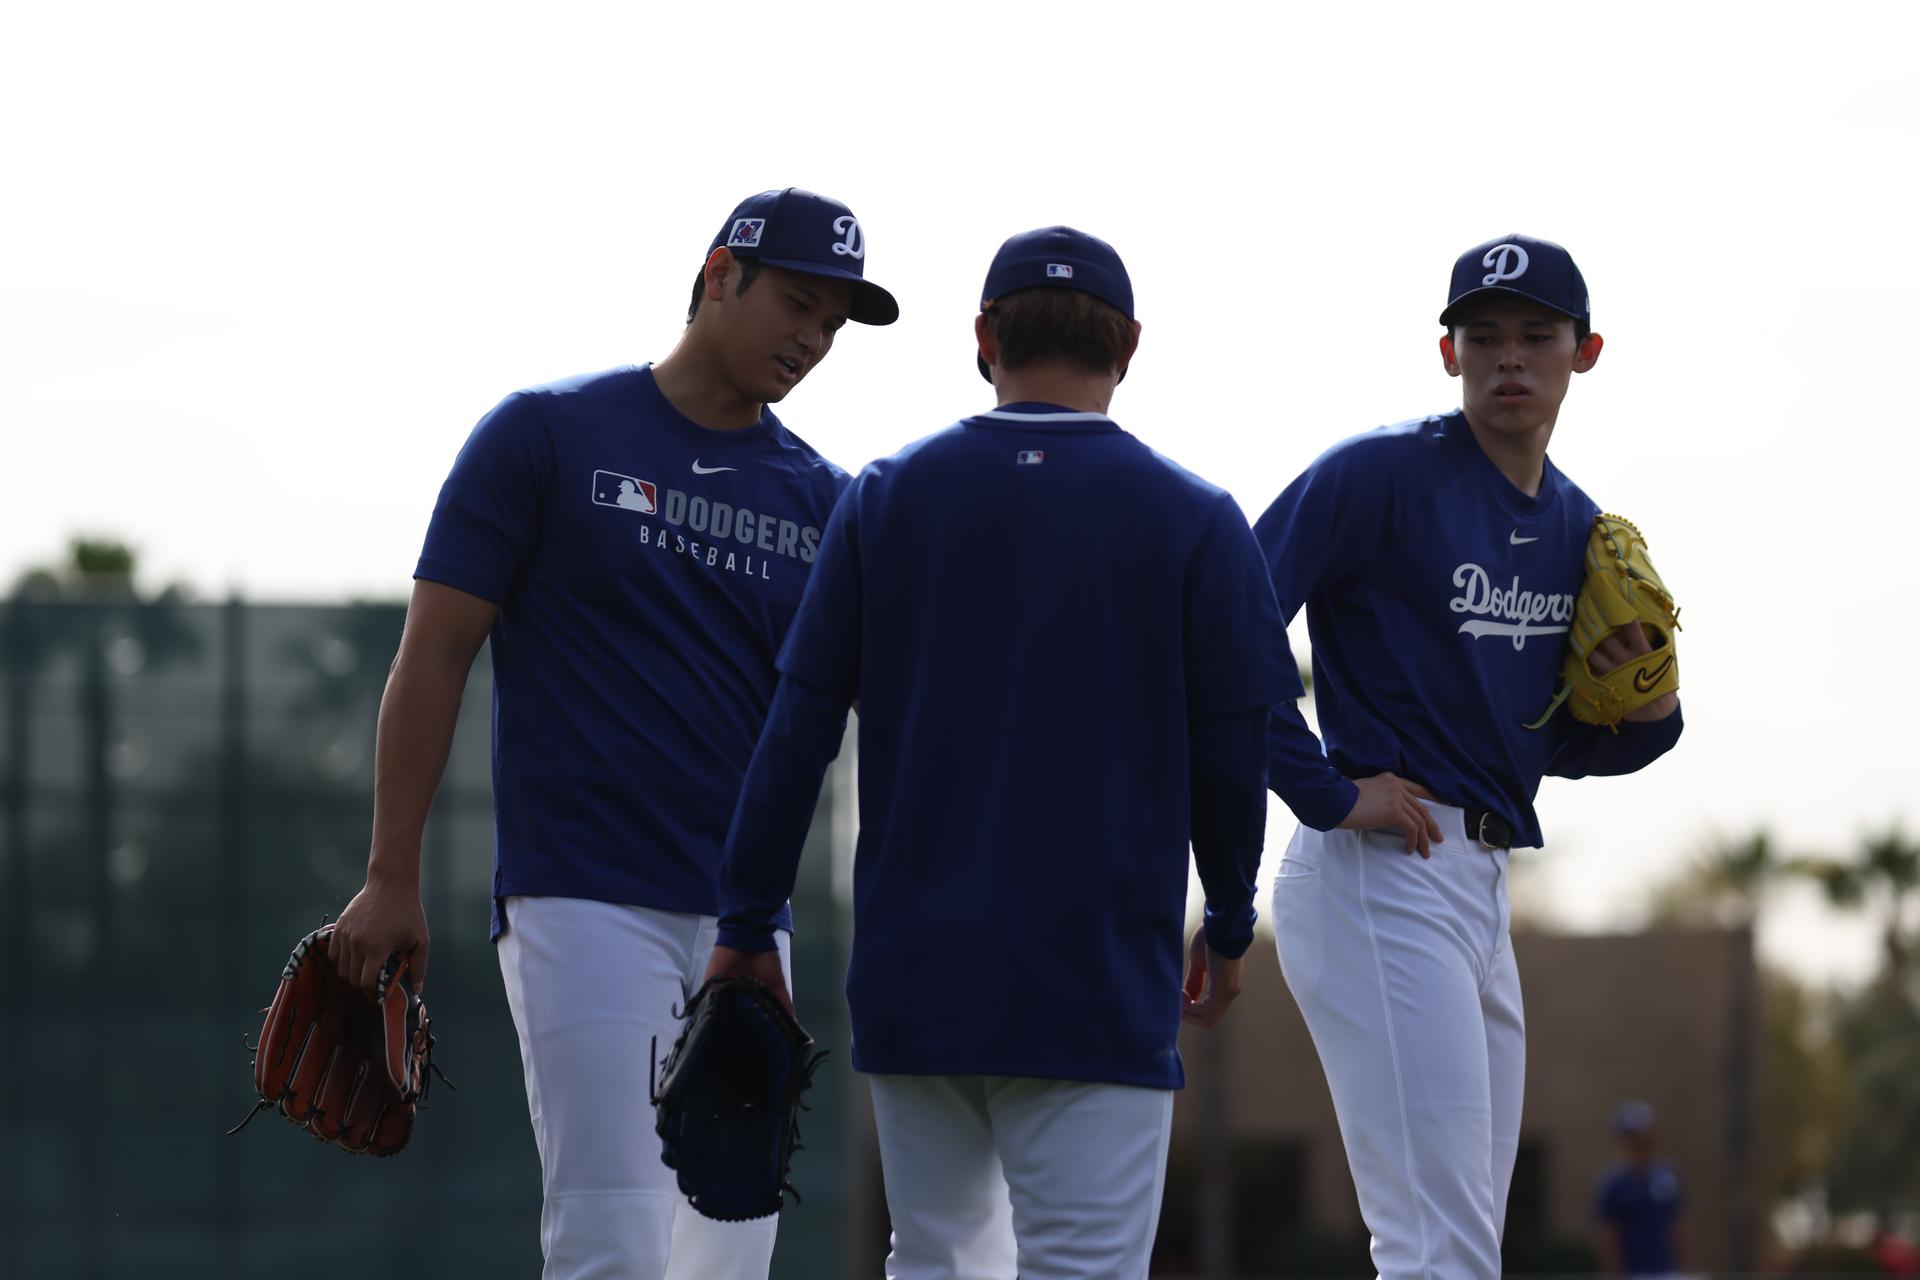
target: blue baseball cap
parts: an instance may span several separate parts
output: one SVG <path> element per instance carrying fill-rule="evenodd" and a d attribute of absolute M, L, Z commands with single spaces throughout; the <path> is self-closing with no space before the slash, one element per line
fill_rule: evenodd
<path fill-rule="evenodd" d="M 1447 308 L 1440 314 L 1440 324 L 1451 325 L 1464 304 L 1491 294 L 1523 297 L 1580 321 L 1591 323 L 1587 285 L 1568 251 L 1553 242 L 1516 234 L 1483 243 L 1463 253 L 1454 264 Z"/>
<path fill-rule="evenodd" d="M 1645 1135 L 1653 1130 L 1655 1117 L 1653 1110 L 1647 1103 L 1639 1101 L 1627 1101 L 1616 1107 L 1612 1115 L 1612 1126 L 1619 1135 Z"/>
<path fill-rule="evenodd" d="M 751 195 L 736 207 L 716 235 L 707 253 L 725 246 L 737 258 L 754 260 L 803 274 L 850 281 L 854 287 L 849 319 L 869 325 L 888 325 L 898 319 L 898 304 L 889 292 L 864 278 L 865 234 L 858 221 L 844 204 L 809 191 L 791 187 Z"/>
<path fill-rule="evenodd" d="M 1017 234 L 1004 242 L 991 262 L 982 292 L 982 311 L 992 301 L 1026 289 L 1048 287 L 1075 289 L 1091 295 L 1121 311 L 1130 321 L 1134 316 L 1131 280 L 1116 250 L 1102 239 L 1061 224 Z M 986 362 L 976 357 L 981 376 L 992 379 Z"/>

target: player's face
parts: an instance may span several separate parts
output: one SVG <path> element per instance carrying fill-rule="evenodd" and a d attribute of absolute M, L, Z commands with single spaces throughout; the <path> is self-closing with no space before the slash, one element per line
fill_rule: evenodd
<path fill-rule="evenodd" d="M 1463 379 L 1463 407 L 1476 428 L 1508 434 L 1529 434 L 1553 425 L 1574 373 L 1590 370 L 1598 358 L 1602 339 L 1596 333 L 1579 342 L 1572 318 L 1518 298 L 1485 301 L 1468 312 L 1441 341 L 1442 360 L 1449 374 Z"/>
<path fill-rule="evenodd" d="M 826 356 L 850 314 L 852 286 L 848 283 L 767 266 L 743 295 L 730 285 L 722 301 L 722 361 L 732 383 L 750 399 L 776 404 Z"/>

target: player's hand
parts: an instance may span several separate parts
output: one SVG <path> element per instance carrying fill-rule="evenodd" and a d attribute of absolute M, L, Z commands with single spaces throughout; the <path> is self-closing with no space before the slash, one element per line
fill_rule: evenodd
<path fill-rule="evenodd" d="M 1653 648 L 1641 623 L 1636 620 L 1604 636 L 1595 646 L 1589 660 L 1589 666 L 1596 674 L 1605 675 L 1652 652 Z M 1669 693 L 1623 716 L 1626 721 L 1647 722 L 1663 719 L 1678 707 L 1677 693 Z"/>
<path fill-rule="evenodd" d="M 704 978 L 709 981 L 719 978 L 746 977 L 756 979 L 770 990 L 785 1006 L 790 1013 L 797 1013 L 783 973 L 778 950 L 751 952 L 715 945 Z"/>
<path fill-rule="evenodd" d="M 1212 951 L 1206 944 L 1204 927 L 1196 928 L 1189 946 L 1188 968 L 1183 990 L 1182 1019 L 1210 1029 L 1218 1024 L 1241 991 L 1242 977 L 1242 960 L 1226 958 Z"/>
<path fill-rule="evenodd" d="M 1433 794 L 1422 786 L 1387 772 L 1354 781 L 1359 793 L 1349 814 L 1337 825 L 1344 830 L 1398 830 L 1403 837 L 1407 854 L 1417 852 L 1424 858 L 1431 858 L 1431 846 L 1443 842 L 1443 833 L 1423 801 L 1435 800 Z"/>
<path fill-rule="evenodd" d="M 1609 633 L 1596 643 L 1589 659 L 1589 665 L 1596 674 L 1604 675 L 1653 650 L 1641 622 L 1636 620 Z"/>
<path fill-rule="evenodd" d="M 417 885 L 386 882 L 372 877 L 349 903 L 336 923 L 327 951 L 339 975 L 372 998 L 377 991 L 380 972 L 392 955 L 403 954 L 411 956 L 411 976 L 417 991 L 423 989 L 428 967 L 430 941 L 425 913 Z"/>

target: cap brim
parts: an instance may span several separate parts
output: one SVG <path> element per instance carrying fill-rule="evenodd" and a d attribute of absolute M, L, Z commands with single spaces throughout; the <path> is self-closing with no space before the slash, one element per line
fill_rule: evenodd
<path fill-rule="evenodd" d="M 850 271 L 810 261 L 757 256 L 754 260 L 801 274 L 847 281 L 853 288 L 849 319 L 859 323 L 878 326 L 889 325 L 899 319 L 898 303 L 887 290 Z"/>
<path fill-rule="evenodd" d="M 1451 326 L 1462 309 L 1489 296 L 1496 295 L 1520 298 L 1578 321 L 1586 318 L 1581 314 L 1519 290 L 1503 286 L 1485 286 L 1468 292 L 1451 302 L 1438 318 L 1442 326 Z"/>

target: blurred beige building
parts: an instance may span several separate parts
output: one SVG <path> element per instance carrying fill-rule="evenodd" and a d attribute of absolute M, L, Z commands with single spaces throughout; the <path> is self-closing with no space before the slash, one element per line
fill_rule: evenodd
<path fill-rule="evenodd" d="M 1664 931 L 1614 936 L 1515 935 L 1528 1023 L 1529 1064 L 1520 1154 L 1509 1204 L 1509 1263 L 1539 1258 L 1524 1270 L 1569 1270 L 1576 1257 L 1566 1246 L 1593 1242 L 1592 1199 L 1596 1180 L 1617 1156 L 1609 1113 L 1622 1100 L 1643 1099 L 1657 1110 L 1659 1145 L 1681 1172 L 1687 1197 L 1682 1246 L 1689 1271 L 1751 1270 L 1763 1227 L 1759 1195 L 1767 1145 L 1757 1129 L 1758 998 L 1750 935 L 1744 931 Z M 1183 1037 L 1190 1086 L 1176 1104 L 1173 1170 L 1164 1225 L 1166 1274 L 1205 1274 L 1203 1237 L 1227 1220 L 1232 1275 L 1263 1275 L 1261 1240 L 1315 1233 L 1337 1243 L 1337 1263 L 1364 1234 L 1326 1086 L 1306 1028 L 1280 976 L 1270 937 L 1262 937 L 1249 954 L 1247 989 L 1221 1029 Z M 1316 1255 L 1294 1251 L 1285 1270 L 1305 1275 Z M 1225 1149 L 1228 1159 L 1208 1162 L 1201 1153 Z"/>

